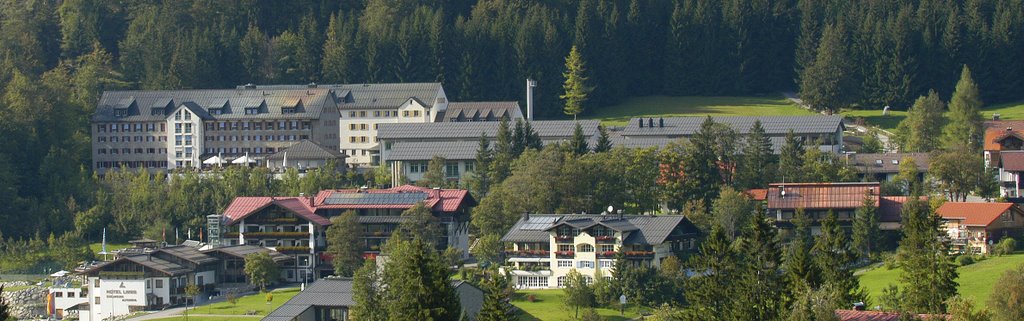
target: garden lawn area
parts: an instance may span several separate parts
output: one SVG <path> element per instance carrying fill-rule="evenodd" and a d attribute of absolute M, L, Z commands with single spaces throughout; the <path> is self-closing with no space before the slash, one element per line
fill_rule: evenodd
<path fill-rule="evenodd" d="M 6 292 L 14 292 L 30 288 L 31 287 L 33 287 L 30 285 L 27 285 L 23 286 L 12 286 L 4 287 L 3 291 Z"/>
<path fill-rule="evenodd" d="M 959 294 L 974 301 L 975 305 L 980 308 L 986 306 L 993 292 L 996 281 L 1005 271 L 1015 269 L 1024 264 L 1024 253 L 1019 252 L 1016 254 L 998 257 L 994 256 L 976 263 L 958 268 L 959 277 L 957 281 L 959 285 L 958 290 Z M 882 294 L 882 290 L 890 284 L 897 284 L 900 272 L 899 268 L 890 270 L 883 267 L 878 267 L 873 269 L 858 271 L 858 276 L 861 286 L 867 290 L 873 305 Z"/>
<path fill-rule="evenodd" d="M 542 290 L 521 290 L 517 291 L 512 300 L 512 304 L 520 309 L 520 321 L 561 321 L 570 320 L 576 310 L 563 306 L 562 299 L 563 290 L 559 289 L 544 289 Z M 627 306 L 625 316 L 620 316 L 619 310 L 614 308 L 599 308 L 595 309 L 597 313 L 601 315 L 606 321 L 619 321 L 630 320 L 639 316 L 635 306 Z M 536 298 L 536 302 L 530 302 L 525 298 L 532 293 Z M 581 315 L 584 310 L 580 308 Z"/>
<path fill-rule="evenodd" d="M 667 117 L 690 116 L 775 116 L 798 115 L 814 115 L 816 114 L 792 103 L 780 95 L 776 96 L 754 97 L 683 96 L 679 97 L 667 96 L 650 96 L 629 98 L 617 105 L 604 107 L 586 112 L 581 117 L 589 119 L 599 119 L 604 125 L 623 126 L 633 117 Z"/>
<path fill-rule="evenodd" d="M 189 316 L 187 321 L 211 321 L 234 320 L 242 321 L 251 320 L 260 320 L 263 316 L 233 316 L 229 317 L 221 316 Z M 177 316 L 167 318 L 153 319 L 150 321 L 186 321 L 185 316 Z"/>
<path fill-rule="evenodd" d="M 131 244 L 117 244 L 107 243 L 107 251 L 110 252 L 126 248 L 131 247 Z M 98 242 L 96 243 L 91 243 L 88 247 L 95 253 L 100 253 L 102 249 L 102 242 Z M 102 259 L 102 256 L 98 256 L 97 259 Z M 109 257 L 113 257 L 112 255 Z"/>
<path fill-rule="evenodd" d="M 876 126 L 888 130 L 892 130 L 906 117 L 907 111 L 890 111 L 889 116 L 882 116 L 882 109 L 877 110 L 845 110 L 841 112 L 843 116 L 850 119 L 863 118 L 868 125 Z M 1024 120 L 1024 102 L 1009 103 L 987 106 L 982 108 L 983 120 L 990 120 L 994 113 L 1000 113 L 1001 119 L 1008 120 Z"/>
<path fill-rule="evenodd" d="M 244 315 L 249 311 L 256 311 L 256 315 L 265 316 L 275 309 L 280 306 L 299 293 L 299 288 L 283 288 L 272 290 L 273 300 L 270 305 L 266 303 L 266 293 L 259 293 L 251 295 L 239 297 L 236 305 L 229 302 L 220 302 L 188 309 L 190 314 L 236 315 Z"/>

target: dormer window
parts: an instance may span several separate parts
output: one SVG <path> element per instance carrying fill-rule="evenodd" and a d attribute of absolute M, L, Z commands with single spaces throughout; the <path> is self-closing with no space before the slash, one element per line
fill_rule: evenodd
<path fill-rule="evenodd" d="M 259 114 L 259 109 L 257 108 L 246 108 L 245 110 L 245 114 L 248 115 L 254 115 Z"/>
<path fill-rule="evenodd" d="M 117 117 L 123 117 L 128 115 L 128 109 L 126 108 L 118 108 L 114 110 L 114 116 Z"/>
<path fill-rule="evenodd" d="M 446 98 L 442 97 L 438 97 L 436 100 L 437 103 L 444 103 L 446 102 Z"/>
<path fill-rule="evenodd" d="M 293 114 L 296 112 L 296 108 L 292 107 L 285 107 L 287 108 L 282 108 L 282 114 Z"/>
<path fill-rule="evenodd" d="M 878 158 L 875 162 L 875 164 L 879 166 L 883 165 L 883 160 L 879 159 Z"/>
<path fill-rule="evenodd" d="M 220 108 L 210 108 L 209 111 L 211 115 L 219 115 L 222 113 L 222 109 Z"/>
<path fill-rule="evenodd" d="M 894 165 L 898 165 L 899 164 L 899 160 L 895 159 L 894 159 L 890 162 Z"/>
<path fill-rule="evenodd" d="M 151 115 L 157 116 L 161 116 L 164 115 L 164 109 L 162 108 L 152 108 L 151 113 Z"/>

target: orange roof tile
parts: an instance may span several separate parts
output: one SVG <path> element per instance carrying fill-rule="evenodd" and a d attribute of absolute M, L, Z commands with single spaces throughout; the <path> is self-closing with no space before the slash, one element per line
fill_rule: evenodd
<path fill-rule="evenodd" d="M 836 310 L 835 313 L 840 321 L 896 321 L 900 320 L 900 313 L 891 312 L 873 311 L 843 310 Z M 931 320 L 930 318 L 950 319 L 948 315 L 924 314 L 919 314 L 915 316 L 922 319 Z"/>
<path fill-rule="evenodd" d="M 769 185 L 767 196 L 768 209 L 846 209 L 860 207 L 869 191 L 874 202 L 874 206 L 878 208 L 880 186 L 879 182 L 858 182 L 854 183 L 778 183 Z"/>
<path fill-rule="evenodd" d="M 1024 139 L 1024 121 L 1015 121 L 1001 120 L 999 121 L 988 121 L 984 122 L 984 150 L 989 151 L 994 151 L 1001 150 L 1001 146 L 998 142 L 1011 135 Z"/>
<path fill-rule="evenodd" d="M 1020 210 L 1011 203 L 982 203 L 960 202 L 946 202 L 935 211 L 944 219 L 951 220 L 962 220 L 964 225 L 975 226 L 988 226 L 1005 212 L 1011 209 Z"/>
<path fill-rule="evenodd" d="M 744 192 L 751 198 L 751 200 L 758 201 L 763 201 L 767 199 L 767 197 L 768 189 L 750 189 Z"/>

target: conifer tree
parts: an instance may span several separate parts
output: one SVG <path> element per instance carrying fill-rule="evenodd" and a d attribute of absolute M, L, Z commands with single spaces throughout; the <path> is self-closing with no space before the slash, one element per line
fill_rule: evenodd
<path fill-rule="evenodd" d="M 441 227 L 437 219 L 431 212 L 430 208 L 426 207 L 422 202 L 418 202 L 412 207 L 402 212 L 401 216 L 405 219 L 399 224 L 398 229 L 401 236 L 412 240 L 421 240 L 425 243 L 433 246 L 441 236 Z"/>
<path fill-rule="evenodd" d="M 573 46 L 565 60 L 564 85 L 563 84 L 564 93 L 559 97 L 566 102 L 563 112 L 567 115 L 571 115 L 576 119 L 577 115 L 584 111 L 584 104 L 591 89 L 587 84 L 587 80 L 585 63 L 577 47 Z"/>
<path fill-rule="evenodd" d="M 939 147 L 939 142 L 942 132 L 944 103 L 939 99 L 938 94 L 934 91 L 930 91 L 928 95 L 919 97 L 907 113 L 907 117 L 899 124 L 896 130 L 896 138 L 897 144 L 903 152 L 929 152 Z"/>
<path fill-rule="evenodd" d="M 737 180 L 740 187 L 745 189 L 754 188 L 763 188 L 773 181 L 772 175 L 775 171 L 769 167 L 773 165 L 772 158 L 774 157 L 772 144 L 763 127 L 760 120 L 756 120 L 747 136 L 743 149 L 743 155 L 739 167 Z"/>
<path fill-rule="evenodd" d="M 685 299 L 690 304 L 686 314 L 692 315 L 694 320 L 733 320 L 732 316 L 737 312 L 736 307 L 737 303 L 733 296 L 733 289 L 737 279 L 740 275 L 738 258 L 725 233 L 720 226 L 715 225 L 707 239 L 701 244 L 699 254 L 690 259 L 689 266 L 696 271 L 703 271 L 702 275 L 685 279 Z"/>
<path fill-rule="evenodd" d="M 484 278 L 481 282 L 481 287 L 484 292 L 484 297 L 481 309 L 476 319 L 478 321 L 514 321 L 513 308 L 510 302 L 509 294 L 511 289 L 509 285 L 509 280 L 508 276 L 502 274 L 495 269 L 489 269 L 484 273 Z"/>
<path fill-rule="evenodd" d="M 432 245 L 418 238 L 406 241 L 395 237 L 388 241 L 389 259 L 380 273 L 383 291 L 382 304 L 371 308 L 385 309 L 390 320 L 458 320 L 462 312 L 459 299 L 450 281 L 451 271 L 438 252 L 434 250 Z"/>
<path fill-rule="evenodd" d="M 843 229 L 839 224 L 835 212 L 830 210 L 821 224 L 821 234 L 817 236 L 812 251 L 813 259 L 820 276 L 821 283 L 830 286 L 832 290 L 836 291 L 836 298 L 842 303 L 856 302 L 863 299 L 863 295 L 859 291 L 859 285 L 857 279 L 853 275 L 851 267 L 856 257 L 850 249 L 849 242 Z"/>
<path fill-rule="evenodd" d="M 801 169 L 804 163 L 803 154 L 804 156 L 804 148 L 802 139 L 797 137 L 791 129 L 785 137 L 785 144 L 780 148 L 779 163 L 779 173 L 783 182 L 801 182 L 803 176 Z"/>
<path fill-rule="evenodd" d="M 388 315 L 383 296 L 384 290 L 381 281 L 381 277 L 375 259 L 369 259 L 364 262 L 361 268 L 355 272 L 352 283 L 353 299 L 356 303 L 350 310 L 351 316 L 353 320 L 374 321 L 384 321 L 388 320 Z"/>
<path fill-rule="evenodd" d="M 581 125 L 577 122 L 574 130 L 573 135 L 570 141 L 570 147 L 574 154 L 579 155 L 583 155 L 589 152 L 589 147 L 586 138 L 583 133 Z"/>
<path fill-rule="evenodd" d="M 607 130 L 602 126 L 597 127 L 599 131 L 599 135 L 597 143 L 594 149 L 594 153 L 600 153 L 610 151 L 612 146 L 611 142 L 608 135 Z"/>
<path fill-rule="evenodd" d="M 788 246 L 784 263 L 788 281 L 791 287 L 791 293 L 797 293 L 805 287 L 817 288 L 819 284 L 819 275 L 820 273 L 812 260 L 811 253 L 813 242 L 810 225 L 812 221 L 801 207 L 795 211 L 792 221 L 794 223 L 793 238 Z"/>
<path fill-rule="evenodd" d="M 527 139 L 527 135 L 524 131 L 524 127 L 522 119 L 517 119 L 513 128 L 512 139 L 512 156 L 518 158 L 525 149 Z"/>
<path fill-rule="evenodd" d="M 813 64 L 801 73 L 801 97 L 805 103 L 818 110 L 826 110 L 832 112 L 837 112 L 851 102 L 850 93 L 854 91 L 853 79 L 850 73 L 852 68 L 848 51 L 846 47 L 846 35 L 841 23 L 826 26 L 816 52 L 816 56 Z"/>
<path fill-rule="evenodd" d="M 854 251 L 862 258 L 868 258 L 871 253 L 876 250 L 879 242 L 879 226 L 877 209 L 875 205 L 875 198 L 869 194 L 865 194 L 864 198 L 861 206 L 856 209 L 853 225 L 853 229 L 851 237 L 851 244 Z"/>
<path fill-rule="evenodd" d="M 770 224 L 763 210 L 758 205 L 750 222 L 740 239 L 738 249 L 742 264 L 742 270 L 738 279 L 738 287 L 737 320 L 780 320 L 785 301 L 785 291 L 787 287 L 784 277 L 780 272 L 782 251 L 775 227 Z"/>
<path fill-rule="evenodd" d="M 541 150 L 543 147 L 543 143 L 540 138 L 539 134 L 532 126 L 529 120 L 524 121 L 524 126 L 523 130 L 525 138 L 524 139 L 524 150 L 526 149 Z"/>
<path fill-rule="evenodd" d="M 877 130 L 872 129 L 864 138 L 860 153 L 878 153 L 883 152 L 884 148 L 878 136 Z"/>
<path fill-rule="evenodd" d="M 475 158 L 475 163 L 474 170 L 469 179 L 469 189 L 477 199 L 482 199 L 487 193 L 490 187 L 490 179 L 488 171 L 493 158 L 493 155 L 490 147 L 490 143 L 485 134 L 482 133 L 480 137 L 477 152 Z"/>
<path fill-rule="evenodd" d="M 716 129 L 717 125 L 709 115 L 705 119 L 697 133 L 689 140 L 692 145 L 687 154 L 683 156 L 685 178 L 684 191 L 688 200 L 701 200 L 705 206 L 710 206 L 718 196 L 721 183 L 721 175 L 719 169 L 719 155 L 715 155 L 718 148 L 717 133 Z"/>
<path fill-rule="evenodd" d="M 973 79 L 969 68 L 965 65 L 962 70 L 961 76 L 949 104 L 949 121 L 945 128 L 945 136 L 944 143 L 948 146 L 963 144 L 969 146 L 976 151 L 979 147 L 982 134 L 982 117 L 980 111 L 982 104 L 978 88 Z"/>
<path fill-rule="evenodd" d="M 336 275 L 347 277 L 351 277 L 362 264 L 363 245 L 362 234 L 362 228 L 358 223 L 358 214 L 354 211 L 350 210 L 344 212 L 340 215 L 331 219 L 332 225 L 326 230 L 326 235 L 328 243 L 327 253 L 331 254 L 332 260 L 335 270 Z"/>
<path fill-rule="evenodd" d="M 957 270 L 949 255 L 949 245 L 942 240 L 943 233 L 940 229 L 940 220 L 934 213 L 927 202 L 912 194 L 903 206 L 901 214 L 904 235 L 899 245 L 898 258 L 902 271 L 900 275 L 903 310 L 916 313 L 944 313 L 946 301 L 957 294 Z"/>
<path fill-rule="evenodd" d="M 493 156 L 489 171 L 490 179 L 490 184 L 494 186 L 500 183 L 511 174 L 511 163 L 515 158 L 513 154 L 513 139 L 508 118 L 502 118 L 498 130 L 495 144 L 493 150 Z"/>
<path fill-rule="evenodd" d="M 442 157 L 436 155 L 428 162 L 427 171 L 423 174 L 423 178 L 417 182 L 417 185 L 425 187 L 445 187 L 447 184 L 445 169 L 445 164 L 446 160 Z"/>

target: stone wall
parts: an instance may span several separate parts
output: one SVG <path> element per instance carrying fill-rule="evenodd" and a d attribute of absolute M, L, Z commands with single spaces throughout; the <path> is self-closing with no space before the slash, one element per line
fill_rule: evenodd
<path fill-rule="evenodd" d="M 8 304 L 10 308 L 11 315 L 18 319 L 30 319 L 45 314 L 46 310 L 46 295 L 49 293 L 46 287 L 33 286 L 33 287 L 17 291 L 6 291 L 0 294 Z M 27 282 L 20 281 L 18 282 L 4 282 L 3 284 L 8 287 L 29 285 Z"/>

